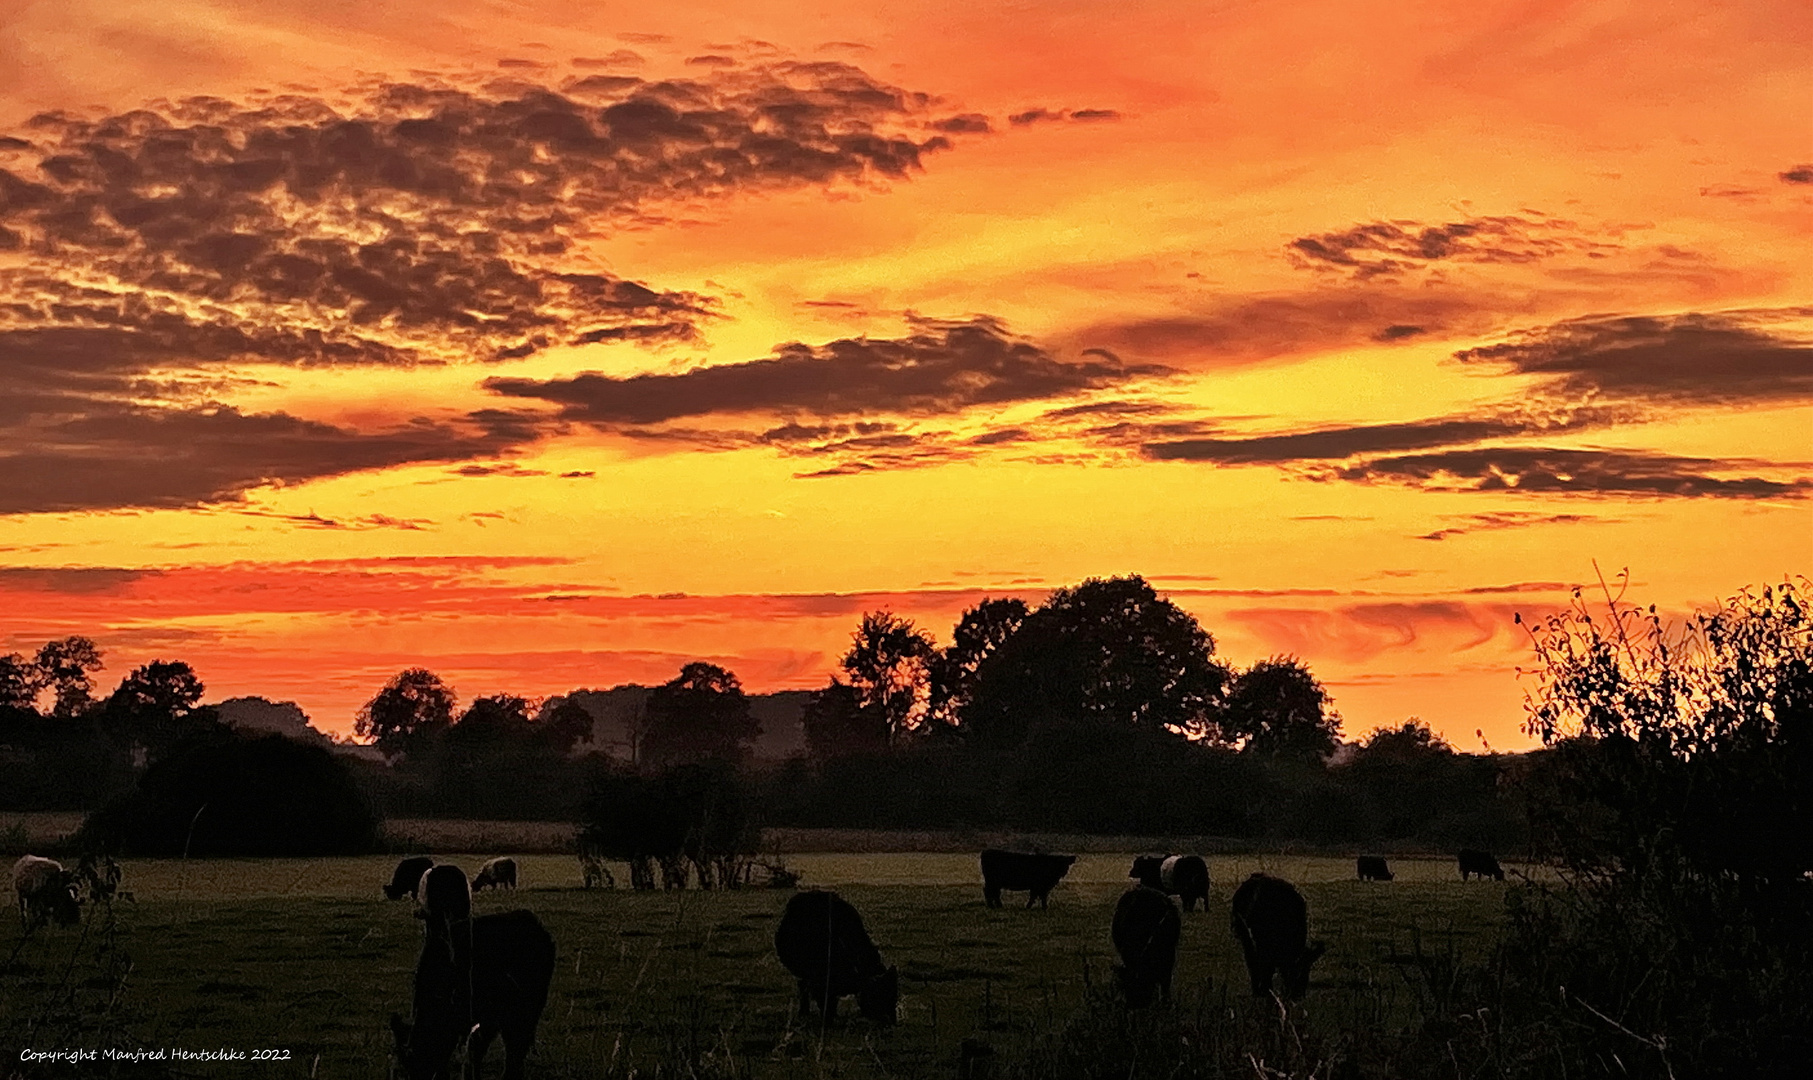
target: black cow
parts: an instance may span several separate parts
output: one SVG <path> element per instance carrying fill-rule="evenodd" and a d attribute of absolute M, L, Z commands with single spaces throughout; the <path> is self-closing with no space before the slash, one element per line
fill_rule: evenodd
<path fill-rule="evenodd" d="M 1271 992 L 1274 971 L 1281 975 L 1286 997 L 1301 998 L 1307 989 L 1310 968 L 1326 949 L 1322 942 L 1307 942 L 1307 905 L 1298 890 L 1287 881 L 1256 872 L 1237 889 L 1232 899 L 1231 927 L 1244 953 L 1254 995 L 1263 996 Z"/>
<path fill-rule="evenodd" d="M 775 948 L 781 963 L 797 979 L 800 1016 L 806 1017 L 815 1001 L 827 1026 L 834 1020 L 838 997 L 855 994 L 860 1013 L 874 1024 L 889 1025 L 895 1022 L 898 999 L 898 968 L 885 966 L 856 909 L 832 891 L 811 890 L 795 894 L 788 902 L 775 935 Z"/>
<path fill-rule="evenodd" d="M 1112 940 L 1122 962 L 1113 969 L 1130 1007 L 1139 1008 L 1149 1005 L 1156 991 L 1167 1003 L 1171 998 L 1171 985 L 1181 928 L 1181 918 L 1175 904 L 1164 892 L 1143 886 L 1136 886 L 1123 894 L 1117 904 L 1112 925 Z"/>
<path fill-rule="evenodd" d="M 1457 854 L 1457 862 L 1460 873 L 1464 881 L 1469 879 L 1469 875 L 1476 875 L 1483 879 L 1488 876 L 1498 881 L 1504 881 L 1504 872 L 1493 855 L 1483 851 L 1472 849 L 1462 849 Z"/>
<path fill-rule="evenodd" d="M 472 880 L 472 890 L 476 892 L 488 887 L 501 888 L 507 887 L 513 890 L 517 887 L 517 863 L 512 857 L 497 857 L 486 862 Z"/>
<path fill-rule="evenodd" d="M 1391 881 L 1394 877 L 1383 857 L 1375 856 L 1359 856 L 1357 860 L 1357 872 L 1359 880 Z"/>
<path fill-rule="evenodd" d="M 418 856 L 402 859 L 395 869 L 390 883 L 382 888 L 388 900 L 398 900 L 406 896 L 416 896 L 421 878 L 434 864 L 433 857 Z"/>
<path fill-rule="evenodd" d="M 1184 912 L 1192 911 L 1196 901 L 1200 900 L 1206 913 L 1210 884 L 1209 873 L 1205 861 L 1198 855 L 1171 855 L 1165 856 L 1147 855 L 1135 857 L 1128 876 L 1138 880 L 1143 886 L 1181 897 Z"/>
<path fill-rule="evenodd" d="M 1049 893 L 1077 860 L 1077 856 L 1012 852 L 995 849 L 982 851 L 980 857 L 987 907 L 1002 908 L 1001 891 L 1008 890 L 1028 892 L 1027 908 L 1031 908 L 1036 901 L 1042 909 L 1048 906 Z"/>
<path fill-rule="evenodd" d="M 416 974 L 416 1014 L 413 1024 L 394 1014 L 390 1017 L 396 1053 L 403 1074 L 413 1080 L 443 1080 L 448 1077 L 452 1057 L 463 1037 L 467 1039 L 470 1076 L 478 1076 L 492 1040 L 501 1034 L 506 1051 L 504 1080 L 520 1080 L 545 1005 L 554 968 L 555 948 L 552 937 L 532 911 L 520 910 L 483 916 L 470 921 L 470 953 L 465 964 L 444 965 L 431 933 L 438 916 L 429 914 L 431 934 Z"/>

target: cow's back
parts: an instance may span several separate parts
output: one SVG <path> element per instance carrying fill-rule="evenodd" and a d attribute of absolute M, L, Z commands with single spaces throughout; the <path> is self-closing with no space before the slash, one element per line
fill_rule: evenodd
<path fill-rule="evenodd" d="M 556 950 L 552 936 L 534 913 L 526 910 L 517 910 L 481 916 L 472 922 L 474 1020 L 503 1026 L 526 1025 L 532 1030 L 545 1007 L 554 969 Z"/>
<path fill-rule="evenodd" d="M 818 980 L 829 975 L 833 984 L 841 987 L 852 983 L 863 974 L 882 970 L 881 957 L 856 909 L 832 891 L 810 890 L 797 893 L 789 900 L 775 934 L 776 953 L 783 966 L 797 978 Z M 855 992 L 853 985 L 843 993 Z"/>
<path fill-rule="evenodd" d="M 1303 951 L 1307 938 L 1307 905 L 1299 891 L 1289 882 L 1256 872 L 1236 890 L 1231 903 L 1231 925 L 1235 935 L 1258 958 L 1271 963 L 1287 963 Z"/>

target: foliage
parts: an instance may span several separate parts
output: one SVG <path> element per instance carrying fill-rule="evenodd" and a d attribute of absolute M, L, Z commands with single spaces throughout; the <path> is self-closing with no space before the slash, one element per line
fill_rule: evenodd
<path fill-rule="evenodd" d="M 1229 673 L 1213 657 L 1214 641 L 1194 618 L 1157 594 L 1141 577 L 1090 579 L 1072 589 L 1059 589 L 979 664 L 962 722 L 979 745 L 1001 751 L 1021 744 L 1035 727 L 1058 725 L 1105 725 L 1111 728 L 1165 731 L 1201 738 L 1218 736 L 1216 720 Z"/>
<path fill-rule="evenodd" d="M 747 745 L 760 734 L 760 727 L 751 716 L 749 702 L 736 675 L 721 667 L 701 661 L 686 664 L 679 675 L 651 691 L 647 706 L 647 726 L 641 749 L 641 762 L 656 769 L 678 763 L 716 759 L 739 760 L 747 754 Z"/>
<path fill-rule="evenodd" d="M 584 813 L 579 841 L 582 858 L 615 859 L 629 864 L 632 888 L 654 889 L 657 869 L 668 887 L 686 884 L 688 862 L 700 888 L 739 888 L 761 837 L 751 791 L 730 762 L 715 759 L 676 765 L 656 775 L 643 774 L 627 768 L 614 769 L 595 780 Z"/>
<path fill-rule="evenodd" d="M 355 730 L 358 735 L 371 739 L 389 757 L 407 756 L 451 725 L 457 699 L 454 691 L 432 672 L 424 668 L 411 668 L 400 672 L 360 709 L 355 718 Z"/>
<path fill-rule="evenodd" d="M 888 718 L 880 708 L 864 706 L 856 688 L 834 678 L 826 687 L 813 693 L 802 715 L 801 722 L 808 750 L 815 760 L 823 761 L 848 756 L 885 752 L 889 746 L 891 730 Z"/>
<path fill-rule="evenodd" d="M 949 726 L 959 725 L 973 695 L 975 681 L 982 664 L 1017 631 L 1030 613 L 1025 601 L 1010 597 L 984 600 L 964 613 L 953 631 L 953 644 L 933 657 L 929 671 L 929 717 L 933 722 Z"/>
<path fill-rule="evenodd" d="M 100 723 L 114 741 L 130 749 L 144 749 L 154 761 L 185 741 L 204 734 L 220 726 L 212 711 L 195 709 L 205 689 L 189 664 L 179 661 L 156 661 L 133 670 L 103 704 Z"/>
<path fill-rule="evenodd" d="M 330 751 L 274 735 L 250 736 L 222 733 L 194 741 L 146 770 L 133 791 L 90 815 L 75 838 L 80 847 L 132 855 L 189 856 L 254 856 L 348 854 L 370 850 L 376 837 L 377 822 L 348 770 Z"/>
<path fill-rule="evenodd" d="M 898 741 L 905 733 L 920 724 L 925 714 L 929 663 L 937 651 L 934 641 L 910 621 L 883 610 L 863 614 L 850 648 L 840 661 L 859 709 L 873 713 L 885 726 L 889 743 Z"/>
<path fill-rule="evenodd" d="M 44 685 L 42 673 L 35 662 L 17 653 L 0 655 L 0 710 L 34 710 L 37 698 Z"/>
<path fill-rule="evenodd" d="M 36 665 L 43 683 L 54 692 L 53 716 L 66 718 L 80 715 L 92 701 L 93 682 L 90 673 L 104 667 L 100 652 L 91 640 L 80 636 L 69 637 L 46 643 L 37 654 Z"/>
<path fill-rule="evenodd" d="M 1329 696 L 1307 667 L 1293 657 L 1275 657 L 1257 663 L 1233 677 L 1221 722 L 1223 736 L 1242 739 L 1249 750 L 1266 756 L 1311 759 L 1327 756 L 1339 742 L 1340 717 L 1331 710 Z"/>

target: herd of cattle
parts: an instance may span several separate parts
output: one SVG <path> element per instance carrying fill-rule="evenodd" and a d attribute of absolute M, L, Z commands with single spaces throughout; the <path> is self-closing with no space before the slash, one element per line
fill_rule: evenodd
<path fill-rule="evenodd" d="M 412 1017 L 390 1016 L 395 1053 L 402 1072 L 413 1080 L 447 1078 L 454 1055 L 463 1043 L 474 1076 L 492 1042 L 501 1036 L 506 1051 L 505 1080 L 519 1080 L 547 999 L 555 961 L 554 939 L 534 913 L 522 909 L 473 917 L 472 893 L 485 888 L 517 888 L 517 863 L 507 856 L 488 860 L 470 880 L 461 868 L 420 855 L 400 861 L 382 892 L 389 899 L 415 898 L 424 938 L 412 981 Z M 860 1014 L 877 1025 L 894 1023 L 899 997 L 899 969 L 885 964 L 855 907 L 833 892 L 808 889 L 789 899 L 775 932 L 775 950 L 782 965 L 797 981 L 799 1015 L 817 1010 L 825 1024 L 835 1019 L 838 998 L 855 996 Z M 1208 905 L 1210 883 L 1207 862 L 1196 854 L 1135 857 L 1127 876 L 1135 882 L 1117 901 L 1109 933 L 1120 961 L 1113 970 L 1129 1007 L 1147 1007 L 1155 997 L 1168 1002 L 1184 913 Z M 1289 999 L 1305 995 L 1311 967 L 1326 951 L 1323 942 L 1308 940 L 1308 904 L 1294 885 L 1278 877 L 1255 872 L 1233 892 L 1230 928 L 1242 951 L 1254 995 L 1270 995 L 1276 978 Z M 1027 892 L 1027 907 L 1044 906 L 1078 857 L 991 849 L 980 853 L 985 903 L 999 909 L 1004 891 Z M 80 920 L 77 876 L 52 859 L 28 855 L 16 862 L 12 876 L 26 933 L 47 922 L 68 925 Z M 1460 876 L 1503 879 L 1505 874 L 1491 854 L 1466 848 L 1456 855 Z M 1361 856 L 1355 865 L 1359 879 L 1389 882 L 1394 876 L 1381 856 Z"/>

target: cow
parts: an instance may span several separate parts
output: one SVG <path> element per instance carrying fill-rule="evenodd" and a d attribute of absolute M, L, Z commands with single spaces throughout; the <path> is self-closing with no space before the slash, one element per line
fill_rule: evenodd
<path fill-rule="evenodd" d="M 1256 872 L 1236 890 L 1232 899 L 1231 928 L 1243 951 L 1255 997 L 1271 994 L 1274 971 L 1281 975 L 1286 998 L 1301 998 L 1307 990 L 1310 968 L 1326 951 L 1323 942 L 1307 942 L 1307 905 L 1298 890 L 1287 881 Z"/>
<path fill-rule="evenodd" d="M 1357 861 L 1357 875 L 1360 880 L 1390 881 L 1394 879 L 1394 875 L 1389 869 L 1386 861 L 1383 857 L 1375 856 L 1358 856 Z"/>
<path fill-rule="evenodd" d="M 1458 868 L 1464 882 L 1468 880 L 1470 875 L 1476 875 L 1482 879 L 1489 876 L 1498 881 L 1504 881 L 1504 872 L 1493 855 L 1483 851 L 1472 849 L 1462 849 L 1457 854 Z"/>
<path fill-rule="evenodd" d="M 411 1080 L 443 1080 L 450 1075 L 450 1062 L 462 1039 L 466 1037 L 469 1074 L 477 1078 L 492 1040 L 501 1034 L 505 1049 L 504 1080 L 520 1080 L 547 999 L 555 961 L 555 942 L 533 912 L 518 910 L 471 919 L 469 963 L 464 970 L 444 967 L 430 955 L 432 941 L 426 943 L 416 976 L 414 1021 L 392 1014 L 390 1020 L 396 1056 L 403 1074 Z"/>
<path fill-rule="evenodd" d="M 472 891 L 476 892 L 488 887 L 499 888 L 507 887 L 513 890 L 517 887 L 517 865 L 515 859 L 508 857 L 498 857 L 485 862 L 471 882 Z"/>
<path fill-rule="evenodd" d="M 1180 897 L 1185 912 L 1193 911 L 1196 900 L 1200 900 L 1206 913 L 1210 882 L 1207 864 L 1199 855 L 1146 855 L 1135 857 L 1128 876 L 1138 880 L 1142 886 Z"/>
<path fill-rule="evenodd" d="M 1113 969 L 1130 1008 L 1143 1008 L 1151 1002 L 1155 992 L 1167 1003 L 1171 998 L 1171 985 L 1181 928 L 1181 918 L 1175 904 L 1167 893 L 1137 884 L 1123 894 L 1117 904 L 1112 923 L 1112 940 L 1122 962 Z"/>
<path fill-rule="evenodd" d="M 1048 907 L 1049 893 L 1077 860 L 1077 856 L 1012 852 L 989 848 L 980 854 L 986 905 L 992 908 L 1002 908 L 1001 891 L 1008 890 L 1029 892 L 1026 906 L 1029 910 L 1036 901 L 1042 909 Z"/>
<path fill-rule="evenodd" d="M 79 921 L 79 901 L 75 875 L 55 860 L 28 854 L 19 859 L 13 866 L 13 882 L 24 930 L 28 933 L 48 920 L 65 927 Z"/>
<path fill-rule="evenodd" d="M 423 876 L 434 864 L 432 857 L 424 856 L 404 858 L 396 866 L 390 883 L 382 888 L 386 898 L 393 901 L 401 899 L 405 896 L 417 897 L 419 884 Z"/>
<path fill-rule="evenodd" d="M 775 948 L 781 963 L 797 980 L 799 1016 L 806 1017 L 815 1001 L 826 1026 L 834 1020 L 838 998 L 854 994 L 861 1014 L 876 1025 L 893 1025 L 898 1002 L 898 968 L 885 966 L 856 909 L 832 891 L 810 890 L 795 894 L 787 904 L 775 934 Z"/>

